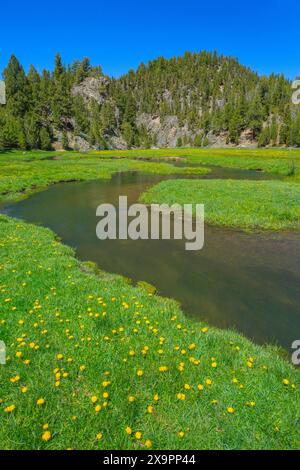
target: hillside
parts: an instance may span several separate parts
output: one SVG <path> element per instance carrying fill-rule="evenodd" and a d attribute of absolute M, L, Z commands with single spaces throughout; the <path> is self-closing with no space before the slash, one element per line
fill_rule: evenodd
<path fill-rule="evenodd" d="M 100 67 L 92 67 L 88 58 L 75 62 L 70 66 L 64 66 L 58 54 L 53 72 L 43 70 L 41 75 L 32 65 L 27 74 L 16 57 L 12 56 L 4 72 L 7 94 L 7 104 L 0 107 L 0 146 L 6 148 L 34 149 L 69 148 L 85 150 L 92 148 L 142 148 L 159 147 L 244 146 L 248 147 L 265 146 L 300 146 L 300 111 L 291 101 L 291 83 L 282 75 L 260 76 L 233 58 L 202 51 L 198 53 L 186 53 L 181 57 L 166 59 L 161 57 L 146 64 L 141 64 L 136 71 L 130 70 L 127 74 L 116 79 L 105 76 Z"/>

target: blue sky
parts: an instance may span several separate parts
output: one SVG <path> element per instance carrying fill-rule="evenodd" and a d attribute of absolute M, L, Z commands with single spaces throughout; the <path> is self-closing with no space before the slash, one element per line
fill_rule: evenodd
<path fill-rule="evenodd" d="M 226 55 L 234 55 L 242 63 L 261 73 L 282 72 L 289 78 L 294 78 L 300 74 L 300 0 L 252 0 L 247 2 L 242 0 L 129 0 L 119 1 L 99 0 L 71 1 L 67 0 L 37 1 L 10 1 L 2 2 L 0 9 L 0 72 L 5 66 L 12 52 L 17 56 L 26 70 L 31 62 L 40 70 L 44 67 L 52 68 L 55 54 L 58 50 L 66 64 L 84 56 L 90 57 L 92 64 L 101 64 L 105 73 L 116 76 L 126 72 L 130 68 L 136 68 L 141 61 L 145 62 L 160 55 L 167 57 L 181 55 L 184 51 L 215 50 Z"/>

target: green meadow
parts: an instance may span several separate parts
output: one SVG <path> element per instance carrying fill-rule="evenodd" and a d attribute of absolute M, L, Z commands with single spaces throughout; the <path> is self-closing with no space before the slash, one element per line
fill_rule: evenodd
<path fill-rule="evenodd" d="M 145 282 L 136 287 L 123 277 L 104 272 L 91 263 L 80 262 L 71 248 L 64 246 L 50 230 L 0 215 L 0 338 L 7 346 L 7 364 L 0 366 L 0 442 L 3 449 L 295 449 L 300 446 L 299 371 L 290 364 L 287 353 L 273 346 L 259 346 L 234 331 L 216 329 L 202 322 L 194 322 L 186 317 L 177 302 L 155 295 Z M 140 171 L 168 175 L 189 173 L 206 174 L 213 165 L 243 168 L 255 167 L 284 176 L 284 181 L 257 181 L 189 180 L 164 181 L 142 196 L 148 202 L 203 202 L 208 206 L 206 216 L 210 223 L 248 228 L 299 229 L 299 208 L 300 192 L 297 185 L 299 152 L 284 150 L 245 151 L 237 150 L 215 151 L 202 150 L 165 149 L 157 151 L 115 151 L 82 153 L 64 152 L 0 152 L 0 197 L 2 202 L 27 196 L 56 182 L 108 178 L 117 171 Z M 142 162 L 139 158 L 181 158 L 205 165 L 197 167 L 176 167 L 166 161 Z M 291 176 L 291 162 L 295 162 Z"/>
<path fill-rule="evenodd" d="M 135 150 L 113 151 L 97 152 L 98 155 L 105 158 L 115 156 L 126 158 L 137 158 L 165 160 L 171 159 L 177 159 L 191 163 L 195 163 L 210 166 L 219 166 L 227 168 L 245 169 L 263 171 L 284 176 L 292 176 L 299 180 L 300 176 L 300 150 L 291 149 L 238 149 L 234 148 L 230 149 L 190 149 L 178 148 L 176 149 Z"/>
<path fill-rule="evenodd" d="M 205 205 L 205 222 L 214 225 L 248 229 L 285 230 L 300 230 L 300 185 L 296 183 L 287 183 L 279 181 L 244 181 L 230 180 L 186 180 L 164 181 L 151 188 L 141 197 L 141 201 L 147 203 L 188 204 L 197 203 Z"/>
<path fill-rule="evenodd" d="M 166 175 L 175 174 L 205 174 L 210 171 L 205 168 L 193 168 L 191 167 L 179 168 L 167 163 L 155 163 L 125 158 L 123 159 L 100 159 L 96 154 L 84 154 L 68 152 L 64 153 L 46 152 L 8 152 L 0 153 L 0 200 L 13 200 L 19 197 L 23 197 L 35 191 L 43 189 L 51 184 L 59 182 L 80 181 L 95 179 L 109 179 L 113 173 L 123 171 L 141 171 L 145 173 Z"/>

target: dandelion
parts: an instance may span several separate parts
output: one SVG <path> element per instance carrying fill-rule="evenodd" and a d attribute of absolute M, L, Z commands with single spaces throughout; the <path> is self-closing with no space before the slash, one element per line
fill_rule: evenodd
<path fill-rule="evenodd" d="M 217 363 L 216 362 L 212 362 L 211 367 L 216 368 L 217 367 Z"/>
<path fill-rule="evenodd" d="M 148 438 L 145 442 L 145 446 L 148 448 L 151 448 L 152 446 L 152 441 L 149 439 Z"/>
<path fill-rule="evenodd" d="M 50 440 L 51 438 L 52 437 L 50 432 L 49 431 L 45 431 L 42 435 L 42 440 L 46 442 Z"/>
<path fill-rule="evenodd" d="M 16 408 L 16 406 L 17 405 L 13 404 L 9 406 L 4 409 L 4 412 L 9 413 L 13 412 Z"/>
<path fill-rule="evenodd" d="M 147 410 L 148 413 L 151 414 L 153 413 L 154 409 L 152 405 L 148 405 Z"/>
<path fill-rule="evenodd" d="M 158 400 L 159 402 L 159 395 L 156 393 L 153 398 L 153 400 L 157 402 Z"/>
<path fill-rule="evenodd" d="M 46 423 L 42 426 L 43 430 L 48 430 L 49 426 L 49 425 L 50 424 Z"/>
<path fill-rule="evenodd" d="M 132 433 L 132 431 L 131 427 L 127 426 L 125 429 L 125 432 L 129 435 L 133 434 Z"/>
<path fill-rule="evenodd" d="M 102 396 L 104 397 L 102 398 L 108 398 L 109 397 L 109 393 L 108 392 L 104 392 Z"/>
<path fill-rule="evenodd" d="M 205 383 L 207 384 L 205 385 L 212 385 L 212 380 L 210 379 L 206 379 Z"/>
<path fill-rule="evenodd" d="M 19 381 L 20 380 L 20 376 L 19 375 L 15 375 L 17 376 L 11 378 L 10 381 L 11 383 L 15 383 Z"/>
<path fill-rule="evenodd" d="M 142 437 L 142 433 L 140 432 L 136 432 L 135 434 L 135 438 L 138 440 L 140 440 Z"/>
<path fill-rule="evenodd" d="M 186 390 L 190 390 L 191 388 L 192 387 L 188 384 L 184 384 L 185 391 Z"/>
<path fill-rule="evenodd" d="M 282 380 L 283 385 L 287 385 L 285 386 L 289 385 L 289 380 L 285 378 L 285 379 Z"/>
<path fill-rule="evenodd" d="M 137 372 L 137 376 L 141 377 L 141 375 L 142 377 L 144 373 L 143 370 L 139 369 Z"/>
<path fill-rule="evenodd" d="M 199 391 L 202 391 L 204 388 L 205 387 L 201 384 L 197 384 L 199 385 L 197 387 Z"/>
<path fill-rule="evenodd" d="M 100 412 L 102 408 L 101 405 L 100 406 L 99 404 L 95 406 L 95 411 L 96 413 Z"/>
<path fill-rule="evenodd" d="M 233 407 L 229 407 L 228 406 L 227 411 L 229 414 L 233 414 L 235 411 Z"/>
<path fill-rule="evenodd" d="M 37 403 L 38 406 L 41 406 L 45 404 L 45 399 L 43 398 L 39 398 L 36 403 Z"/>
<path fill-rule="evenodd" d="M 98 399 L 98 397 L 96 396 L 92 396 L 91 398 L 91 402 L 94 403 L 96 403 Z"/>
<path fill-rule="evenodd" d="M 178 393 L 177 396 L 178 399 L 182 401 L 184 401 L 186 397 L 187 396 L 183 393 Z"/>
<path fill-rule="evenodd" d="M 22 394 L 23 393 L 26 393 L 28 390 L 29 389 L 25 386 L 24 385 L 21 389 Z"/>
<path fill-rule="evenodd" d="M 63 358 L 63 354 L 60 353 L 56 355 L 57 360 L 62 360 Z"/>
<path fill-rule="evenodd" d="M 101 432 L 97 434 L 96 437 L 97 440 L 101 440 L 103 436 L 103 435 Z"/>
<path fill-rule="evenodd" d="M 133 402 L 136 401 L 136 397 L 134 396 L 129 396 L 128 399 L 129 402 Z"/>
<path fill-rule="evenodd" d="M 183 438 L 185 434 L 183 431 L 179 431 L 181 432 L 178 432 L 178 436 L 179 438 Z"/>

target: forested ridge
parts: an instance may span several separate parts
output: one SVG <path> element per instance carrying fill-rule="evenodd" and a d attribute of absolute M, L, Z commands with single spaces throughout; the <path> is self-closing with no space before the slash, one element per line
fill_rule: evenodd
<path fill-rule="evenodd" d="M 233 58 L 202 51 L 198 53 L 186 53 L 181 57 L 167 59 L 160 57 L 140 66 L 117 79 L 104 75 L 100 66 L 93 67 L 87 57 L 68 66 L 63 64 L 61 57 L 57 54 L 53 71 L 44 70 L 40 73 L 31 65 L 27 73 L 13 54 L 2 75 L 6 85 L 7 104 L 0 106 L 0 147 L 5 148 L 36 149 L 65 148 L 114 148 L 179 146 L 191 146 L 196 147 L 214 145 L 300 146 L 300 107 L 292 104 L 292 93 L 291 82 L 281 75 L 260 76 Z"/>

